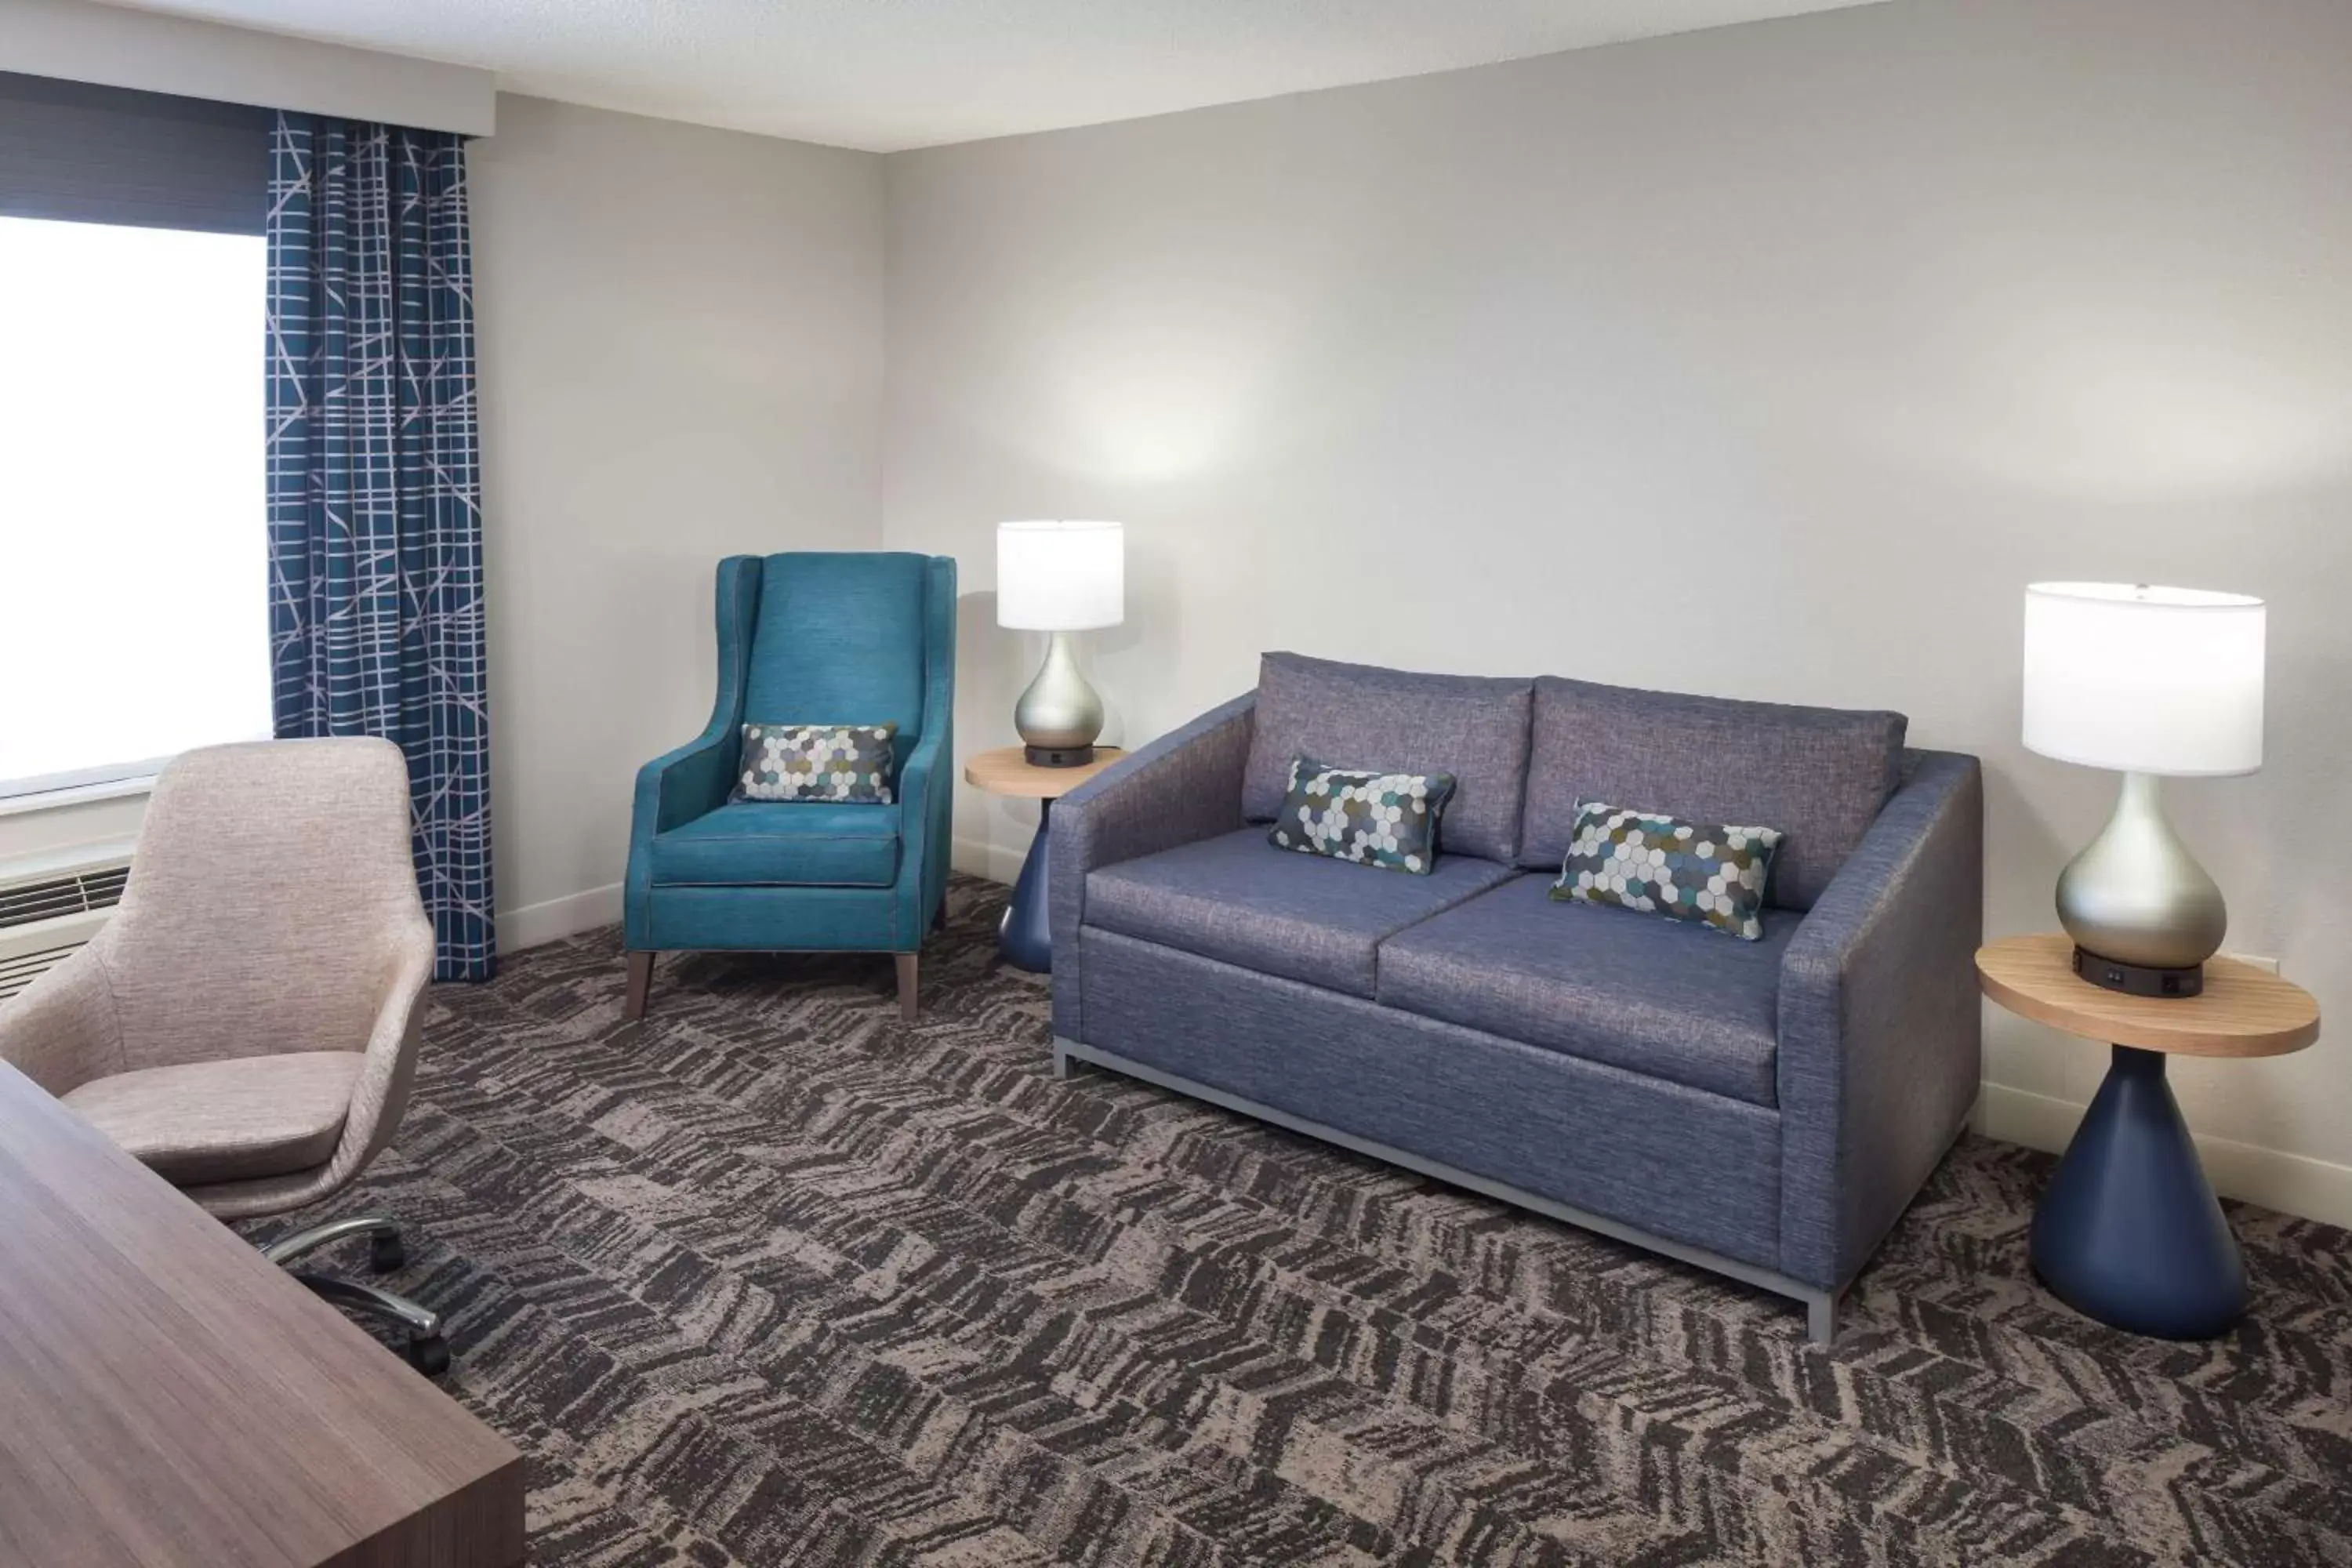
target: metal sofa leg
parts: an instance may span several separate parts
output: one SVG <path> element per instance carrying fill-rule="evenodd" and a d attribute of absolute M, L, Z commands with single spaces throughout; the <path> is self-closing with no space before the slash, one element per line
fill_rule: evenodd
<path fill-rule="evenodd" d="M 1055 1079 L 1068 1079 L 1072 1075 L 1074 1063 L 1065 1043 L 1057 1037 L 1055 1042 L 1053 1052 L 1053 1070 Z"/>
<path fill-rule="evenodd" d="M 627 999 L 624 1016 L 628 1021 L 641 1020 L 646 1010 L 656 953 L 650 951 L 633 950 L 627 952 Z"/>
<path fill-rule="evenodd" d="M 1822 1292 L 1808 1295 L 1806 1301 L 1808 1312 L 1808 1338 L 1813 1343 L 1824 1346 L 1831 1344 L 1834 1340 L 1836 1314 L 1842 1293 Z"/>
<path fill-rule="evenodd" d="M 919 953 L 902 952 L 893 954 L 896 967 L 897 985 L 902 1020 L 910 1023 L 917 1021 L 919 1015 Z"/>

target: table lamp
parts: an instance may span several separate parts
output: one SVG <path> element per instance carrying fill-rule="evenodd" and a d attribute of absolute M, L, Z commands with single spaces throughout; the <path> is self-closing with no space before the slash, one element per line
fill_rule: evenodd
<path fill-rule="evenodd" d="M 1000 522 L 997 532 L 997 619 L 1000 626 L 1052 633 L 1045 662 L 1016 704 L 1014 721 L 1030 763 L 1043 766 L 1081 766 L 1092 762 L 1104 717 L 1100 700 L 1077 666 L 1070 633 L 1118 625 L 1123 620 L 1123 526 L 1118 522 L 1031 521 Z"/>
<path fill-rule="evenodd" d="M 2202 963 L 2219 948 L 2228 926 L 2222 893 L 2184 845 L 2162 812 L 2160 777 L 2233 775 L 2255 772 L 2263 763 L 2265 605 L 2257 598 L 2217 592 L 2132 584 L 2043 582 L 2025 592 L 2022 742 L 2039 754 L 2123 773 L 2119 800 L 2105 828 L 2066 866 L 2056 887 L 2057 915 L 2074 945 L 2075 973 L 2105 988 L 2150 996 L 2187 997 L 2202 992 Z"/>

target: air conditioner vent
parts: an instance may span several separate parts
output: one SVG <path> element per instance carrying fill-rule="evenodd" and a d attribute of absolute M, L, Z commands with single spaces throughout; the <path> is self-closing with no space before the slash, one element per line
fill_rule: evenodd
<path fill-rule="evenodd" d="M 21 857 L 0 864 L 0 1005 L 26 989 L 44 973 L 64 962 L 101 931 L 124 895 L 133 842 L 123 838 L 107 843 L 75 846 L 41 855 Z"/>
<path fill-rule="evenodd" d="M 82 877 L 90 909 L 95 910 L 115 907 L 120 902 L 127 885 L 130 868 L 126 865 L 89 871 Z"/>
<path fill-rule="evenodd" d="M 90 913 L 115 906 L 121 899 L 128 875 L 128 867 L 111 866 L 70 875 L 0 889 L 0 930 L 61 917 Z"/>

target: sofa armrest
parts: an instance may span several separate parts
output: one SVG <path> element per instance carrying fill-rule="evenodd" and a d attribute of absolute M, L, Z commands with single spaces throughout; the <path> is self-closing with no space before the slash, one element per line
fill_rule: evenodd
<path fill-rule="evenodd" d="M 1843 1289 L 1916 1195 L 1961 1128 L 1980 1087 L 1981 1014 L 1972 958 L 1982 934 L 1983 842 L 1981 768 L 1973 756 L 1928 752 L 1912 753 L 1906 777 L 1801 924 L 1783 955 L 1779 996 L 1778 1097 L 1782 1118 L 1781 1271 L 1816 1289 Z"/>
<path fill-rule="evenodd" d="M 1086 879 L 1093 869 L 1226 832 L 1242 826 L 1242 781 L 1252 737 L 1256 698 L 1254 692 L 1234 699 L 1142 747 L 1055 802 L 1051 808 L 1046 871 L 1053 954 L 1053 1028 L 1057 1035 L 1081 1040 L 1079 926 L 1083 923 Z"/>

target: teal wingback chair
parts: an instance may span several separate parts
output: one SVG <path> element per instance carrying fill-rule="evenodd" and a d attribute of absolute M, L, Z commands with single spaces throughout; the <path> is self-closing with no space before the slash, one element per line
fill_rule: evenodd
<path fill-rule="evenodd" d="M 888 952 L 896 955 L 902 1015 L 916 1016 L 919 945 L 941 913 L 949 860 L 957 574 L 953 559 L 900 552 L 799 552 L 722 560 L 717 574 L 718 684 L 710 722 L 698 739 L 648 763 L 637 774 L 625 899 L 629 1017 L 644 1015 L 656 953 L 663 951 Z M 743 722 L 897 724 L 895 805 L 729 801 L 738 773 Z"/>

